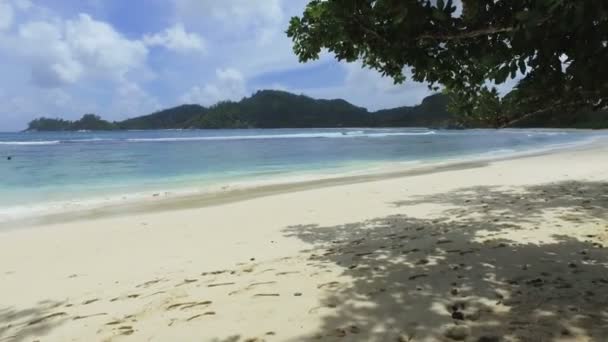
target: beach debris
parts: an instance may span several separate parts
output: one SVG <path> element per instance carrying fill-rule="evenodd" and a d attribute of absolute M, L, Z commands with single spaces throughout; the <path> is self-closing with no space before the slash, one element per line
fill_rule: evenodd
<path fill-rule="evenodd" d="M 293 294 L 295 295 L 294 296 L 298 297 L 302 296 L 302 293 L 298 292 L 297 292 Z"/>
<path fill-rule="evenodd" d="M 262 293 L 260 294 L 255 294 L 254 297 L 277 297 L 281 295 L 277 293 Z"/>

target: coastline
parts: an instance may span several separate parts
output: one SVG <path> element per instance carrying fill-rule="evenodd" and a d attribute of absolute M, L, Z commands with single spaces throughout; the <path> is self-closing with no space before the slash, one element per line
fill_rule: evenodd
<path fill-rule="evenodd" d="M 463 169 L 481 167 L 493 162 L 537 156 L 570 150 L 594 148 L 608 141 L 608 137 L 594 136 L 573 143 L 557 144 L 519 151 L 509 151 L 505 153 L 496 152 L 469 155 L 464 158 L 452 158 L 421 161 L 375 162 L 373 167 L 364 167 L 360 165 L 352 169 L 338 169 L 334 172 L 329 173 L 325 170 L 294 172 L 260 180 L 236 180 L 221 182 L 217 184 L 193 187 L 186 186 L 118 194 L 67 202 L 51 202 L 51 208 L 44 204 L 37 206 L 38 210 L 32 211 L 32 206 L 22 206 L 29 213 L 13 216 L 5 214 L 6 218 L 0 221 L 0 231 L 13 229 L 81 220 L 94 219 L 162 211 L 169 211 L 219 205 L 266 196 L 325 187 L 352 184 Z"/>
<path fill-rule="evenodd" d="M 192 205 L 165 211 L 151 210 L 120 215 L 83 216 L 80 220 L 62 220 L 27 229 L 0 231 L 0 293 L 4 294 L 0 312 L 2 342 L 38 339 L 46 341 L 165 341 L 169 340 L 242 341 L 396 341 L 400 340 L 445 341 L 501 337 L 511 341 L 602 341 L 608 334 L 605 318 L 608 256 L 608 143 L 603 139 L 594 144 L 533 155 L 424 172 L 343 179 L 338 183 L 298 185 L 294 188 L 269 188 L 265 194 L 250 195 L 209 206 Z"/>

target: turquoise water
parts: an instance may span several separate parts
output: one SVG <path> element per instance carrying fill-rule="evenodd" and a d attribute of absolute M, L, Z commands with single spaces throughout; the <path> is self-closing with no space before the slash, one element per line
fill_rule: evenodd
<path fill-rule="evenodd" d="M 456 158 L 465 159 L 482 155 L 505 154 L 550 147 L 559 144 L 574 144 L 601 134 L 596 132 L 544 130 L 475 130 L 449 131 L 422 129 L 255 129 L 248 130 L 123 131 L 113 132 L 0 133 L 0 209 L 57 201 L 122 194 L 140 191 L 156 191 L 221 184 L 246 180 L 268 180 L 275 177 L 308 173 L 314 174 L 361 170 L 391 162 L 430 162 Z"/>

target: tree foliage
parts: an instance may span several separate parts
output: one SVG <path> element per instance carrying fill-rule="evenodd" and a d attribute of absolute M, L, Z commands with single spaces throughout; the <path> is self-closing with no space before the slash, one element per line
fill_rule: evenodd
<path fill-rule="evenodd" d="M 425 98 L 419 106 L 403 107 L 375 112 L 371 112 L 341 99 L 326 100 L 274 90 L 263 90 L 237 102 L 227 101 L 219 103 L 208 108 L 197 105 L 183 105 L 119 122 L 110 123 L 101 119 L 97 116 L 86 115 L 78 121 L 42 118 L 34 120 L 29 124 L 29 130 L 51 131 L 70 130 L 154 129 L 225 128 L 301 128 L 324 127 L 387 127 L 410 126 L 446 126 L 453 121 L 446 109 L 446 97 L 440 94 Z"/>
<path fill-rule="evenodd" d="M 204 114 L 208 109 L 202 106 L 194 104 L 189 104 L 187 105 L 181 105 L 176 107 L 163 110 L 147 115 L 125 120 L 118 123 L 118 126 L 122 129 L 136 130 L 151 129 L 170 129 L 183 128 L 183 123 L 194 117 Z"/>
<path fill-rule="evenodd" d="M 461 128 L 497 126 L 511 120 L 511 125 L 522 127 L 557 127 L 602 128 L 608 127 L 608 112 L 588 112 L 575 116 L 568 116 L 556 110 L 536 116 L 524 117 L 516 120 L 509 119 L 514 116 L 511 103 L 517 96 L 513 93 L 502 98 L 498 98 L 496 91 L 486 90 L 474 102 L 459 98 L 453 93 L 431 95 L 423 99 L 419 105 L 399 107 L 371 112 L 341 99 L 328 100 L 312 98 L 281 91 L 265 90 L 237 102 L 225 101 L 208 108 L 197 105 L 183 105 L 119 122 L 108 122 L 96 115 L 88 114 L 76 121 L 42 118 L 34 120 L 29 124 L 29 130 L 48 131 L 79 130 L 149 129 L 234 128 L 301 128 L 324 127 L 416 127 Z M 472 116 L 451 114 L 469 111 Z M 479 121 L 477 117 L 482 117 L 484 121 Z"/>
<path fill-rule="evenodd" d="M 408 69 L 414 81 L 428 82 L 435 90 L 438 85 L 444 86 L 456 103 L 453 107 L 462 110 L 467 119 L 491 117 L 494 123 L 505 125 L 513 121 L 527 118 L 530 114 L 554 110 L 575 111 L 579 109 L 604 109 L 608 104 L 608 18 L 608 2 L 595 0 L 462 0 L 459 7 L 451 0 L 312 0 L 301 16 L 292 18 L 287 33 L 294 42 L 294 51 L 302 62 L 317 59 L 324 49 L 334 54 L 338 60 L 350 61 L 361 60 L 364 66 L 375 69 L 399 82 L 404 82 Z M 491 87 L 491 83 L 500 84 L 519 75 L 525 75 L 508 102 L 511 107 L 505 111 L 486 113 L 483 106 L 488 105 L 490 110 L 501 101 Z"/>
<path fill-rule="evenodd" d="M 102 119 L 98 115 L 92 114 L 85 114 L 81 119 L 74 121 L 59 119 L 53 119 L 44 117 L 31 121 L 28 126 L 28 130 L 33 131 L 67 131 L 90 130 L 111 130 L 118 129 L 115 123 L 112 123 Z"/>

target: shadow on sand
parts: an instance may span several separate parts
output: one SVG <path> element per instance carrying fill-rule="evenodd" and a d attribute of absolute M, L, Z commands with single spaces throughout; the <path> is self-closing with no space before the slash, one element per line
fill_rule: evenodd
<path fill-rule="evenodd" d="M 407 214 L 408 208 L 421 204 L 437 204 L 446 209 L 434 219 L 393 216 L 339 226 L 323 227 L 313 225 L 287 227 L 285 235 L 296 237 L 314 246 L 315 253 L 310 258 L 310 263 L 320 268 L 338 265 L 347 281 L 327 289 L 322 296 L 323 303 L 335 309 L 322 318 L 322 325 L 318 332 L 305 338 L 324 340 L 399 341 L 447 341 L 460 340 L 484 342 L 501 341 L 608 341 L 608 249 L 603 247 L 608 244 L 608 183 L 568 182 L 515 189 L 481 187 L 464 189 L 440 195 L 413 198 L 395 204 Z M 524 241 L 521 236 L 542 237 L 537 241 Z"/>
<path fill-rule="evenodd" d="M 65 303 L 46 301 L 42 301 L 35 307 L 23 309 L 7 308 L 0 309 L 0 341 L 4 342 L 8 341 L 12 342 L 29 341 L 38 336 L 42 336 L 66 322 L 68 319 L 68 314 L 60 309 Z"/>

